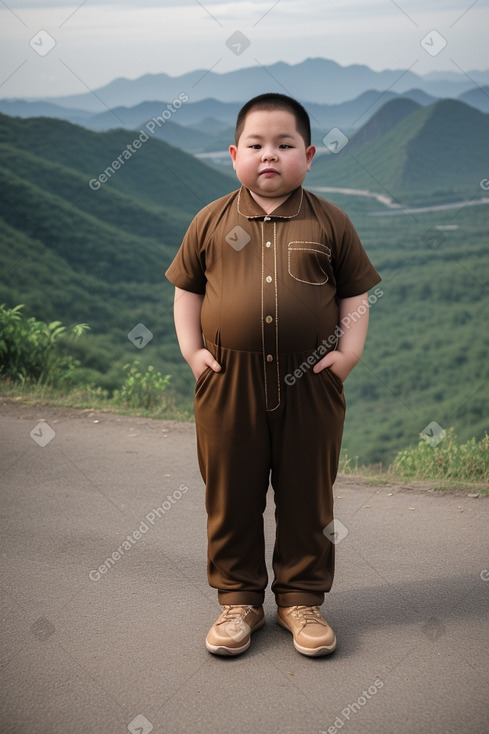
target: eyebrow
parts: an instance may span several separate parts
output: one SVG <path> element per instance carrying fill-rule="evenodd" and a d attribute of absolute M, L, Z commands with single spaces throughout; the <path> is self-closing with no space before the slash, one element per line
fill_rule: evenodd
<path fill-rule="evenodd" d="M 251 133 L 246 135 L 245 136 L 246 139 L 255 139 L 260 140 L 264 137 L 260 135 L 255 133 Z M 284 134 L 280 134 L 276 137 L 279 139 L 286 139 L 284 138 L 294 139 L 294 135 L 292 134 L 282 133 Z"/>

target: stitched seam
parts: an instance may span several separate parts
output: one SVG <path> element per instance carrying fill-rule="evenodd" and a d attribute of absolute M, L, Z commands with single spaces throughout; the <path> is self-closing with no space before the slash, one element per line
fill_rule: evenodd
<path fill-rule="evenodd" d="M 291 215 L 287 216 L 281 215 L 277 216 L 277 219 L 284 220 L 292 219 L 299 215 L 302 208 L 303 201 L 304 197 L 304 190 L 302 187 L 301 192 L 301 196 L 297 212 Z M 265 215 L 258 214 L 260 215 L 252 214 L 246 214 L 240 210 L 240 200 L 241 192 L 243 187 L 241 187 L 238 194 L 237 206 L 237 210 L 239 214 L 248 218 L 249 219 L 260 219 Z"/>
<path fill-rule="evenodd" d="M 321 286 L 327 283 L 329 279 L 329 277 L 320 264 L 318 258 L 318 254 L 326 255 L 331 258 L 331 249 L 325 245 L 321 245 L 323 243 L 294 241 L 289 243 L 288 248 L 288 274 L 296 281 L 315 286 Z M 291 271 L 291 252 L 300 251 L 315 253 L 316 261 L 320 270 L 325 276 L 325 280 L 317 282 L 314 282 L 302 279 L 295 275 Z M 311 245 L 317 245 L 325 250 L 314 247 L 292 247 L 290 246 L 298 244 Z"/>
<path fill-rule="evenodd" d="M 278 330 L 278 289 L 277 266 L 277 226 L 275 221 L 274 223 L 274 262 L 275 294 L 275 316 L 276 320 L 275 329 L 275 357 L 277 380 L 277 404 L 273 410 L 277 409 L 280 405 L 281 400 L 280 385 L 280 375 L 278 355 L 279 353 Z"/>
<path fill-rule="evenodd" d="M 265 280 L 264 276 L 265 248 L 264 223 L 261 221 L 262 245 L 262 264 L 261 287 L 261 309 L 260 313 L 262 338 L 262 355 L 264 379 L 265 401 L 265 407 L 268 411 L 268 398 L 267 379 L 266 366 L 265 343 L 264 316 L 264 294 Z"/>
<path fill-rule="evenodd" d="M 331 250 L 328 246 L 318 242 L 312 241 L 290 241 L 289 244 L 289 249 L 300 249 L 315 250 L 316 248 L 312 247 L 300 248 L 296 248 L 290 246 L 292 245 L 315 245 L 318 247 L 318 251 L 321 252 L 331 258 Z"/>
<path fill-rule="evenodd" d="M 329 279 L 329 277 L 322 267 L 320 261 L 319 263 L 318 253 L 316 252 L 315 256 L 317 264 L 322 273 L 324 274 L 326 279 L 324 282 L 327 282 Z"/>

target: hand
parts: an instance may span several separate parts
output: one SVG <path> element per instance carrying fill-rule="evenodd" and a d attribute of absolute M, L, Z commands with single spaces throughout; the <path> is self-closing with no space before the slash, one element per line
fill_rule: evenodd
<path fill-rule="evenodd" d="M 197 380 L 207 367 L 210 367 L 213 371 L 218 372 L 222 369 L 210 351 L 202 347 L 192 354 L 187 360 L 196 380 Z"/>
<path fill-rule="evenodd" d="M 313 367 L 313 372 L 318 373 L 327 368 L 331 368 L 331 370 L 343 383 L 358 361 L 356 355 L 347 355 L 337 350 L 334 350 L 330 352 Z"/>

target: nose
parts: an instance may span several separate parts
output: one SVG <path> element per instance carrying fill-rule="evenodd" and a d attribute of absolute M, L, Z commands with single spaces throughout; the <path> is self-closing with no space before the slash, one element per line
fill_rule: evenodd
<path fill-rule="evenodd" d="M 265 161 L 276 160 L 278 157 L 277 152 L 274 148 L 268 147 L 269 148 L 264 148 L 262 154 L 262 160 Z"/>

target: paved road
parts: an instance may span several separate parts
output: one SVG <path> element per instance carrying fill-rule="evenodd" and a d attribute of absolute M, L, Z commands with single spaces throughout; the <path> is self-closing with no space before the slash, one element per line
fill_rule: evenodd
<path fill-rule="evenodd" d="M 266 597 L 267 625 L 255 635 L 251 649 L 239 659 L 218 659 L 205 651 L 204 637 L 220 608 L 205 578 L 205 519 L 202 484 L 196 465 L 193 425 L 3 403 L 0 418 L 2 549 L 2 734 L 182 733 L 197 734 L 320 734 L 488 733 L 489 729 L 489 499 L 436 495 L 419 489 L 403 490 L 340 477 L 335 489 L 337 515 L 349 533 L 337 546 L 337 576 L 323 609 L 338 635 L 338 649 L 331 658 L 307 659 L 294 651 L 289 633 L 275 624 L 273 598 Z M 273 536 L 273 509 L 270 502 L 265 515 L 268 546 Z"/>
<path fill-rule="evenodd" d="M 311 190 L 320 194 L 331 193 L 341 193 L 346 195 L 361 196 L 369 198 L 374 198 L 385 206 L 386 210 L 370 212 L 368 216 L 384 216 L 388 215 L 392 216 L 450 210 L 489 204 L 489 197 L 484 197 L 477 199 L 465 200 L 421 207 L 411 207 L 395 202 L 389 195 L 372 192 L 367 190 L 335 187 L 311 186 Z M 484 179 L 480 182 L 483 190 L 487 191 L 489 187 L 489 179 Z M 482 186 L 485 181 L 486 189 Z"/>

